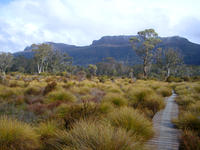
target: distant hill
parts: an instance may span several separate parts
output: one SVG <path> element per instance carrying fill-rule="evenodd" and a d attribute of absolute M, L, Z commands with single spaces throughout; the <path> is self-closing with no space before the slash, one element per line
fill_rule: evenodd
<path fill-rule="evenodd" d="M 100 62 L 103 58 L 108 57 L 112 57 L 119 61 L 126 63 L 132 64 L 136 64 L 140 63 L 140 59 L 136 56 L 129 42 L 130 37 L 134 37 L 132 36 L 105 36 L 98 40 L 94 40 L 92 44 L 88 46 L 79 46 L 71 45 L 60 43 L 46 42 L 50 44 L 51 44 L 53 48 L 59 50 L 63 52 L 67 52 L 72 58 L 73 56 L 73 63 L 76 65 L 83 65 L 94 64 Z M 161 37 L 162 42 L 161 42 L 159 46 L 163 48 L 172 47 L 177 49 L 181 52 L 184 57 L 184 62 L 187 64 L 196 65 L 200 65 L 200 45 L 198 44 L 193 43 L 189 41 L 185 38 L 177 36 L 172 36 L 174 37 Z M 34 47 L 30 46 L 26 47 L 24 51 L 15 53 L 14 55 L 23 55 L 27 57 L 32 57 L 33 55 L 32 48 Z"/>

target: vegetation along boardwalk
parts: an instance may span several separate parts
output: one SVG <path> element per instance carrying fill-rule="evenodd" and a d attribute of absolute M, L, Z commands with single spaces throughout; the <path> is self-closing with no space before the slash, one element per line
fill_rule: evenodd
<path fill-rule="evenodd" d="M 155 132 L 155 136 L 147 143 L 148 147 L 150 147 L 155 150 L 178 150 L 179 146 L 179 142 L 178 138 L 179 136 L 179 132 L 178 130 L 174 128 L 174 126 L 171 121 L 171 119 L 179 117 L 178 116 L 178 107 L 174 100 L 176 96 L 176 95 L 173 91 L 173 93 L 170 97 L 166 98 L 166 105 L 165 109 L 159 112 L 154 116 L 153 120 L 153 124 Z"/>

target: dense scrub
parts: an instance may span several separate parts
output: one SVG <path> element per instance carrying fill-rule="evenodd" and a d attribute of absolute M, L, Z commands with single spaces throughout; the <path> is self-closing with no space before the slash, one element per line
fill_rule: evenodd
<path fill-rule="evenodd" d="M 136 149 L 140 150 L 145 149 L 144 143 L 152 137 L 154 133 L 152 128 L 152 124 L 151 120 L 155 113 L 164 107 L 165 105 L 163 98 L 171 94 L 171 89 L 168 83 L 150 80 L 146 81 L 140 80 L 134 82 L 130 79 L 126 78 L 107 78 L 103 81 L 95 77 L 89 80 L 85 80 L 81 81 L 74 77 L 35 75 L 14 75 L 6 75 L 6 80 L 0 84 L 0 150 L 21 150 L 25 149 L 32 150 L 75 150 L 82 149 L 113 150 L 125 150 Z M 195 106 L 191 105 L 190 110 L 195 112 L 199 109 Z M 198 92 L 198 87 L 194 89 Z"/>
<path fill-rule="evenodd" d="M 178 95 L 176 102 L 178 103 L 180 110 L 179 117 L 176 121 L 175 119 L 174 121 L 178 128 L 182 129 L 181 144 L 180 150 L 200 150 L 200 103 L 200 83 L 198 82 L 181 82 L 183 83 L 174 84 L 173 86 L 175 87 L 175 91 Z"/>

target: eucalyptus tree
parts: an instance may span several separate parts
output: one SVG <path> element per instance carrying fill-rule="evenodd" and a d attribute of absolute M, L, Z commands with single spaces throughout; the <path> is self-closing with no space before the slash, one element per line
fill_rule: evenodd
<path fill-rule="evenodd" d="M 51 56 L 53 52 L 52 46 L 48 44 L 42 44 L 35 46 L 36 48 L 32 50 L 36 53 L 34 55 L 34 59 L 37 65 L 37 70 L 39 74 L 42 72 L 44 72 L 47 68 L 48 64 L 49 66 L 49 61 Z"/>
<path fill-rule="evenodd" d="M 177 66 L 182 65 L 183 63 L 183 58 L 181 54 L 178 50 L 176 50 L 173 48 L 168 48 L 164 49 L 159 49 L 158 53 L 157 51 L 156 61 L 157 65 L 163 70 L 166 72 L 166 78 L 168 78 L 171 74 L 172 70 L 175 71 L 176 71 Z"/>
<path fill-rule="evenodd" d="M 148 70 L 149 71 L 155 55 L 155 49 L 158 43 L 162 42 L 161 41 L 158 37 L 158 35 L 155 31 L 154 29 L 146 29 L 146 30 L 138 32 L 137 36 L 135 37 L 130 38 L 130 41 L 132 45 L 133 49 L 136 53 L 136 55 L 140 57 L 142 59 L 143 65 L 143 76 L 146 78 L 148 74 Z"/>
<path fill-rule="evenodd" d="M 11 53 L 7 53 L 4 52 L 0 53 L 0 72 L 4 74 L 5 74 L 7 69 L 12 65 L 13 55 Z"/>

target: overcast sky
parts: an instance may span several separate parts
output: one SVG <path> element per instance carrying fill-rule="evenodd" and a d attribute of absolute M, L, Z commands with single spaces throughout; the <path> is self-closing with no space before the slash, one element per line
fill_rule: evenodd
<path fill-rule="evenodd" d="M 78 45 L 88 45 L 92 43 L 92 41 L 106 35 L 135 35 L 139 31 L 148 28 L 154 28 L 160 36 L 168 36 L 179 35 L 188 38 L 191 42 L 200 43 L 200 0 L 0 0 L 0 51 L 12 52 L 21 51 L 27 46 L 33 43 L 39 43 L 47 41 L 59 42 Z"/>

